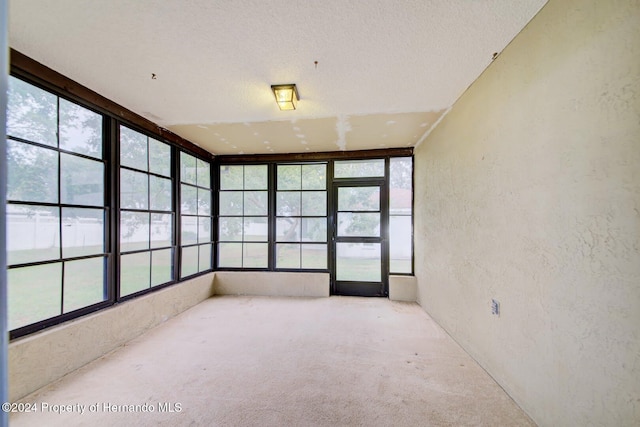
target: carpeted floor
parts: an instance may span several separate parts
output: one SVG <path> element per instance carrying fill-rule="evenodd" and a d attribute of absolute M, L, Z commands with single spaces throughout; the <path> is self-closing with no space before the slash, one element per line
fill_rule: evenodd
<path fill-rule="evenodd" d="M 192 426 L 531 426 L 535 425 L 496 383 L 416 304 L 394 302 L 379 298 L 336 297 L 315 299 L 250 297 L 215 297 L 204 302 L 111 353 L 22 400 L 35 405 L 37 412 L 11 415 L 11 426 Z"/>

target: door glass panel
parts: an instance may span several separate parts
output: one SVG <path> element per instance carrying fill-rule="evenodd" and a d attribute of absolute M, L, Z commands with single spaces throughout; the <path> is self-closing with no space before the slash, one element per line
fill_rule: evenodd
<path fill-rule="evenodd" d="M 340 187 L 338 190 L 338 211 L 380 211 L 380 189 L 377 185 L 371 187 Z"/>
<path fill-rule="evenodd" d="M 363 213 L 339 212 L 337 217 L 338 219 L 338 236 L 343 237 L 380 237 L 380 213 Z"/>
<path fill-rule="evenodd" d="M 336 244 L 336 279 L 343 281 L 354 281 L 377 282 L 381 281 L 381 243 L 353 243 L 341 242 Z"/>

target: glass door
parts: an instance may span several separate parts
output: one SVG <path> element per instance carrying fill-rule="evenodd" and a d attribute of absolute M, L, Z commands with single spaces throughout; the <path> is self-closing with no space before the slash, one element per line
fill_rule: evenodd
<path fill-rule="evenodd" d="M 386 241 L 385 202 L 383 204 L 384 182 L 342 182 L 334 184 L 335 215 L 333 231 L 334 250 L 333 275 L 333 293 L 339 295 L 370 296 L 386 296 L 388 287 L 385 239 Z"/>

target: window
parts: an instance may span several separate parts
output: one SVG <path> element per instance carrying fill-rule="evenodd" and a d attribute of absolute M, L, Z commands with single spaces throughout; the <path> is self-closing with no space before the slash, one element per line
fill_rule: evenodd
<path fill-rule="evenodd" d="M 212 269 L 212 218 L 211 173 L 210 164 L 182 151 L 180 157 L 181 204 L 180 208 L 181 228 L 181 278 Z"/>
<path fill-rule="evenodd" d="M 108 289 L 105 281 L 107 260 L 105 226 L 107 207 L 105 203 L 105 163 L 103 153 L 103 116 L 83 107 L 14 77 L 10 77 L 7 110 L 8 180 L 7 233 L 9 329 L 14 330 L 105 301 L 108 297 Z"/>
<path fill-rule="evenodd" d="M 365 160 L 348 160 L 336 161 L 334 164 L 334 178 L 354 178 L 377 177 L 385 178 L 385 159 L 367 159 Z"/>
<path fill-rule="evenodd" d="M 180 278 L 211 270 L 213 241 L 212 220 L 211 167 L 205 151 L 170 133 L 165 134 L 162 141 L 154 137 L 148 122 L 132 113 L 127 114 L 132 124 L 148 131 L 137 130 L 120 122 L 123 110 L 113 110 L 112 102 L 43 66 L 18 55 L 13 63 L 7 95 L 7 171 L 8 175 L 6 228 L 7 234 L 9 331 L 11 339 L 111 306 L 123 298 L 130 298 L 173 283 Z M 184 220 L 184 235 L 178 233 Z M 38 83 L 29 83 L 34 75 Z"/>
<path fill-rule="evenodd" d="M 120 126 L 120 292 L 120 296 L 124 297 L 174 280 L 173 267 L 173 218 L 172 207 L 173 197 L 171 171 L 171 149 L 169 145 L 124 126 Z"/>
<path fill-rule="evenodd" d="M 406 273 L 410 274 L 413 272 L 412 265 L 413 246 L 412 235 L 412 157 L 407 157 L 390 158 L 389 195 L 389 267 L 391 273 Z"/>
<path fill-rule="evenodd" d="M 277 166 L 276 219 L 276 269 L 327 269 L 327 193 L 326 164 L 281 164 Z"/>
<path fill-rule="evenodd" d="M 218 267 L 245 268 L 268 268 L 269 264 L 268 259 L 268 165 L 221 165 L 220 170 L 219 211 L 219 230 Z"/>

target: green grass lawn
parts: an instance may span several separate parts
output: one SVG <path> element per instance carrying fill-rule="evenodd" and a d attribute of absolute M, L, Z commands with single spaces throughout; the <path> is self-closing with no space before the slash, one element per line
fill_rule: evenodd
<path fill-rule="evenodd" d="M 60 262 L 29 267 L 8 269 L 8 284 L 9 330 L 14 329 L 103 301 L 106 296 L 103 281 L 103 256 L 81 260 Z M 148 252 L 123 256 L 121 276 L 121 296 L 125 296 L 172 280 L 172 271 L 170 250 L 156 252 L 151 266 Z M 338 280 L 369 281 L 380 281 L 380 259 L 343 258 L 338 260 Z M 327 269 L 327 252 L 302 245 L 302 268 L 313 269 Z M 277 268 L 300 268 L 300 252 L 299 245 L 281 245 L 278 250 Z M 266 261 L 266 254 L 262 247 L 245 248 L 245 266 L 262 266 Z M 225 253 L 220 258 L 229 266 L 240 266 L 242 261 L 242 244 L 236 244 L 226 247 Z M 27 262 L 37 258 L 45 258 L 57 255 L 57 250 L 40 250 L 35 254 L 31 251 L 21 251 L 13 254 L 14 262 Z M 410 272 L 411 259 L 391 260 L 392 271 L 401 272 Z M 197 257 L 184 257 L 183 270 L 189 274 L 197 273 Z M 63 285 L 63 263 L 64 265 L 64 288 Z"/>

